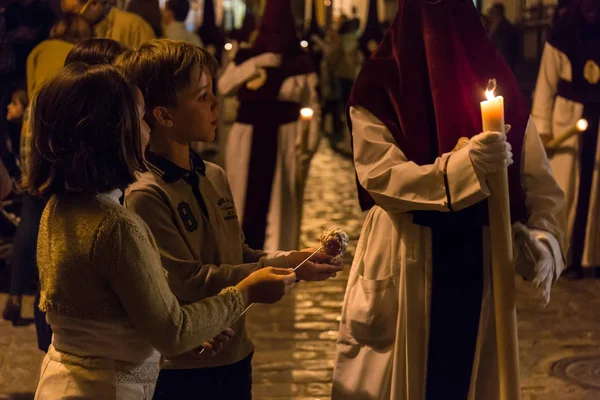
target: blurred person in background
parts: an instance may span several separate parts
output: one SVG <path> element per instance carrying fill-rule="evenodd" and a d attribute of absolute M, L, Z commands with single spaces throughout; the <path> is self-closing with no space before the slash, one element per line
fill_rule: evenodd
<path fill-rule="evenodd" d="M 369 58 L 371 54 L 377 47 L 382 40 L 384 35 L 381 25 L 378 18 L 378 0 L 369 0 L 368 17 L 365 28 L 358 41 L 360 50 L 365 61 Z"/>
<path fill-rule="evenodd" d="M 13 43 L 16 65 L 16 72 L 20 77 L 19 81 L 24 81 L 26 65 L 26 61 L 33 48 L 41 42 L 49 37 L 50 30 L 56 19 L 53 13 L 47 5 L 40 0 L 17 0 L 7 5 L 5 12 L 6 28 L 7 32 L 14 32 L 17 37 Z"/>
<path fill-rule="evenodd" d="M 107 38 L 118 41 L 129 47 L 135 48 L 140 46 L 143 43 L 156 37 L 152 28 L 141 16 L 130 12 L 122 11 L 114 7 L 111 0 L 61 0 L 61 8 L 63 12 L 70 12 L 79 14 L 86 18 L 94 27 L 96 37 Z"/>
<path fill-rule="evenodd" d="M 489 12 L 489 20 L 488 31 L 492 40 L 505 59 L 510 68 L 514 71 L 519 60 L 520 46 L 519 33 L 515 26 L 508 21 L 505 14 L 505 6 L 501 3 L 495 3 L 491 8 Z"/>
<path fill-rule="evenodd" d="M 321 109 L 317 92 L 318 78 L 312 61 L 300 45 L 296 30 L 289 0 L 268 0 L 265 9 L 257 37 L 252 47 L 240 50 L 219 79 L 218 87 L 224 95 L 237 94 L 240 104 L 236 121 L 231 128 L 225 154 L 225 167 L 247 243 L 252 248 L 262 248 L 268 252 L 280 250 L 292 250 L 298 247 L 304 183 L 312 155 L 316 151 L 320 136 Z M 310 107 L 315 112 L 311 120 L 300 120 L 301 107 Z"/>
<path fill-rule="evenodd" d="M 567 205 L 568 233 L 571 239 L 567 276 L 578 277 L 583 275 L 583 267 L 600 267 L 600 233 L 598 222 L 600 218 L 600 175 L 597 167 L 600 162 L 599 140 L 600 95 L 600 4 L 597 0 L 573 0 L 559 5 L 544 48 L 534 96 L 532 115 L 539 131 L 543 142 L 547 143 L 575 126 L 579 119 L 584 118 L 589 123 L 585 131 L 568 139 L 557 148 L 548 149 L 553 171 L 559 184 L 566 195 Z"/>
<path fill-rule="evenodd" d="M 204 6 L 202 16 L 202 22 L 197 31 L 197 33 L 204 45 L 207 51 L 216 58 L 220 64 L 222 61 L 222 52 L 225 44 L 225 40 L 222 31 L 217 25 L 213 0 L 204 0 Z"/>
<path fill-rule="evenodd" d="M 26 90 L 22 89 L 18 89 L 11 95 L 11 102 L 8 104 L 7 109 L 6 119 L 8 123 L 8 150 L 11 152 L 13 161 L 16 169 L 18 170 L 18 168 L 16 160 L 20 159 L 19 153 L 20 149 L 20 139 L 22 126 L 25 115 L 25 111 L 28 106 L 28 98 Z M 9 168 L 9 171 L 13 177 L 20 177 L 20 171 L 15 171 L 18 173 L 13 173 Z"/>
<path fill-rule="evenodd" d="M 83 41 L 94 37 L 94 32 L 93 28 L 85 18 L 79 15 L 72 13 L 67 13 L 52 27 L 49 39 L 42 42 L 32 50 L 27 59 L 27 87 L 28 95 L 30 100 L 34 97 L 46 81 L 51 78 L 62 68 L 69 53 L 76 45 Z"/>
<path fill-rule="evenodd" d="M 159 0 L 131 0 L 127 6 L 126 11 L 136 14 L 143 18 L 152 28 L 156 37 L 162 37 L 163 35 L 162 18 Z"/>
<path fill-rule="evenodd" d="M 185 22 L 188 16 L 190 8 L 189 0 L 167 0 L 164 8 L 162 12 L 164 31 L 164 37 L 168 39 L 185 41 L 199 47 L 203 47 L 203 43 L 196 33 L 188 31 Z"/>

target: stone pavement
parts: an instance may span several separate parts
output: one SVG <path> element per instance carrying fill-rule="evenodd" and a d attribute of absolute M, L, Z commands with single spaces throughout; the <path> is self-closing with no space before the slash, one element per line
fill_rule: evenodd
<path fill-rule="evenodd" d="M 274 306 L 255 306 L 249 314 L 249 329 L 257 347 L 254 363 L 254 400 L 329 400 L 337 328 L 347 276 L 345 272 L 334 279 L 321 283 L 299 284 L 285 300 Z M 538 309 L 532 292 L 527 283 L 517 279 L 522 387 L 523 400 L 591 400 L 600 398 L 600 280 L 573 281 L 561 280 L 554 289 L 552 302 L 544 311 Z M 356 244 L 362 220 L 354 191 L 354 178 L 350 163 L 322 145 L 313 162 L 306 191 L 306 201 L 302 233 L 302 247 L 317 246 L 320 231 L 333 222 L 348 230 L 352 244 Z M 0 399 L 32 399 L 42 354 L 37 350 L 34 325 L 13 327 L 5 321 L 0 321 Z M 32 297 L 27 297 L 24 306 L 25 317 L 31 318 Z M 351 247 L 345 264 L 349 267 L 353 250 Z M 6 296 L 3 292 L 0 297 L 3 306 Z M 0 271 L 0 279 L 5 279 L 6 274 Z"/>

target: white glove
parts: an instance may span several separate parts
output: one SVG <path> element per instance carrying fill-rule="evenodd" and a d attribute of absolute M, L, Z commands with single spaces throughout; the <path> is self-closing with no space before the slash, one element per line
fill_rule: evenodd
<path fill-rule="evenodd" d="M 531 230 L 521 223 L 515 223 L 513 226 L 513 235 L 516 258 L 515 267 L 516 272 L 532 282 L 537 290 L 538 297 L 543 308 L 549 303 L 550 299 L 551 286 L 557 277 L 557 261 L 553 255 L 550 244 L 542 231 Z"/>
<path fill-rule="evenodd" d="M 483 179 L 488 175 L 507 167 L 513 163 L 513 159 L 512 148 L 509 142 L 506 141 L 506 134 L 499 132 L 484 132 L 471 138 L 468 145 L 468 150 L 470 159 L 478 178 Z M 510 126 L 507 126 L 507 133 L 510 128 Z"/>
<path fill-rule="evenodd" d="M 260 55 L 253 58 L 255 64 L 257 68 L 274 67 L 280 67 L 282 60 L 281 55 L 273 53 L 265 53 Z"/>

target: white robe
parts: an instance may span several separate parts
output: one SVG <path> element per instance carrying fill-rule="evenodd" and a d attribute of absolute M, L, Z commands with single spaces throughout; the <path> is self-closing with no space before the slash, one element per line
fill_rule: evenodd
<path fill-rule="evenodd" d="M 314 113 L 311 121 L 300 120 L 283 125 L 279 129 L 277 160 L 269 209 L 267 217 L 267 229 L 264 250 L 270 252 L 281 250 L 293 250 L 298 249 L 303 198 L 303 189 L 311 158 L 317 148 L 320 137 L 319 131 L 321 116 L 320 104 L 317 93 L 318 79 L 316 73 L 291 76 L 282 83 L 278 98 L 282 101 L 294 102 L 313 109 Z M 227 140 L 225 155 L 225 167 L 240 220 L 243 222 L 253 130 L 252 125 L 235 122 L 232 127 Z M 231 62 L 221 76 L 218 85 L 222 94 L 226 96 L 235 93 L 240 87 L 258 76 L 258 68 L 255 64 L 255 58 L 251 58 L 239 65 Z"/>
<path fill-rule="evenodd" d="M 584 105 L 556 95 L 559 80 L 572 81 L 572 67 L 567 55 L 546 42 L 544 49 L 534 96 L 532 115 L 534 121 L 540 134 L 556 137 L 575 126 L 576 122 L 582 117 Z M 561 150 L 551 157 L 550 161 L 555 178 L 566 196 L 566 216 L 568 223 L 567 233 L 568 237 L 572 237 L 578 199 L 580 170 L 579 150 L 579 139 L 576 135 L 561 144 Z M 600 266 L 600 224 L 596 223 L 600 220 L 600 181 L 599 168 L 595 167 L 593 175 L 590 204 L 587 216 L 586 237 L 583 255 L 575 255 L 581 258 L 581 263 L 583 267 Z M 600 139 L 596 152 L 596 166 L 600 165 Z"/>
<path fill-rule="evenodd" d="M 378 204 L 368 212 L 357 247 L 344 301 L 337 346 L 337 356 L 333 379 L 332 400 L 425 400 L 425 393 L 432 269 L 431 229 L 413 223 L 409 211 L 422 210 L 449 211 L 442 171 L 449 153 L 438 157 L 434 164 L 421 166 L 408 161 L 383 123 L 365 109 L 358 107 L 350 110 L 353 129 L 355 166 L 359 180 Z M 553 177 L 540 140 L 533 124 L 529 122 L 523 150 L 522 181 L 526 194 L 526 204 L 529 211 L 528 227 L 560 228 L 564 226 L 556 217 L 564 203 L 563 195 Z M 489 236 L 486 230 L 484 237 L 486 261 L 481 316 L 469 400 L 499 400 L 496 360 L 495 326 L 489 262 Z M 489 194 L 486 182 L 478 180 L 465 149 L 453 154 L 448 163 L 449 190 L 454 209 L 462 209 L 484 200 Z M 558 274 L 564 266 L 560 245 L 557 239 L 544 228 L 544 234 L 551 244 Z"/>

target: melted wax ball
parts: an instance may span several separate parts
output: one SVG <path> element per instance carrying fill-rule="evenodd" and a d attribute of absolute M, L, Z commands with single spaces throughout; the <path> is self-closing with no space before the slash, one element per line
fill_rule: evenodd
<path fill-rule="evenodd" d="M 320 240 L 321 244 L 324 248 L 326 253 L 330 256 L 335 258 L 343 254 L 346 250 L 348 246 L 349 240 L 348 235 L 342 230 L 334 226 L 332 226 L 322 232 L 320 236 Z"/>

